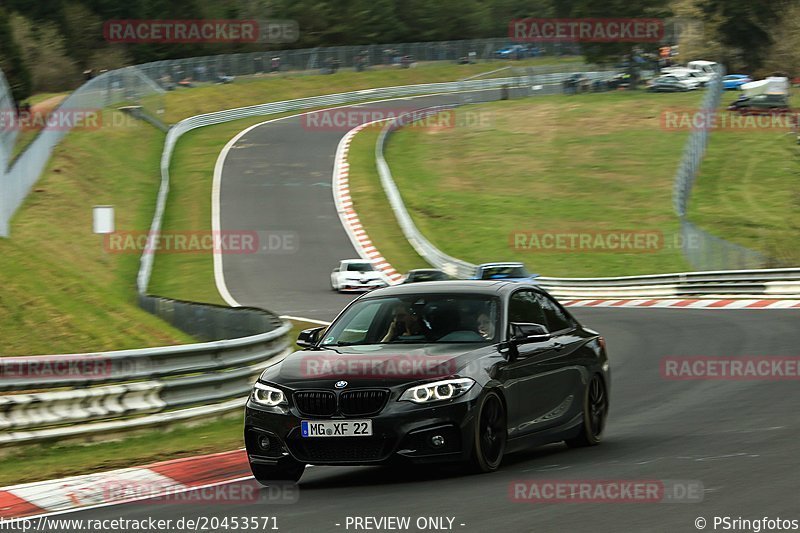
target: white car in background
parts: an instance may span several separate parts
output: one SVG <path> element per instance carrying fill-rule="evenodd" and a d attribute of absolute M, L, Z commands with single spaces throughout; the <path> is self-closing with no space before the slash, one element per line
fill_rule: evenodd
<path fill-rule="evenodd" d="M 700 70 L 680 67 L 672 67 L 674 68 L 662 69 L 662 73 L 670 75 L 675 75 L 682 79 L 688 79 L 696 81 L 701 87 L 704 87 L 713 80 L 713 75 Z"/>
<path fill-rule="evenodd" d="M 687 74 L 680 72 L 671 72 L 666 76 L 670 76 L 676 78 L 682 82 L 689 85 L 692 90 L 699 88 L 701 84 L 699 80 Z"/>
<path fill-rule="evenodd" d="M 649 90 L 656 92 L 670 92 L 689 91 L 697 88 L 698 84 L 695 82 L 680 78 L 678 76 L 664 75 L 652 80 Z"/>
<path fill-rule="evenodd" d="M 348 259 L 341 261 L 338 267 L 334 269 L 331 275 L 331 284 L 332 290 L 341 292 L 348 291 L 367 291 L 388 286 L 388 284 L 382 274 L 376 270 L 371 262 L 363 259 Z"/>

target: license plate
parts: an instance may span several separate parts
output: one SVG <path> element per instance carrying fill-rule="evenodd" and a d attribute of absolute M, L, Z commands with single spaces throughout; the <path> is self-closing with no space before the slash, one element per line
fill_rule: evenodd
<path fill-rule="evenodd" d="M 324 421 L 301 421 L 301 437 L 347 437 L 372 436 L 372 420 L 349 420 L 335 421 L 328 420 Z"/>

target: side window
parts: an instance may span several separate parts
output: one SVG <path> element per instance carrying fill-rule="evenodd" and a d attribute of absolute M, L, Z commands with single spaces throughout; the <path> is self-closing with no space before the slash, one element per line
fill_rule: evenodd
<path fill-rule="evenodd" d="M 537 294 L 537 300 L 539 301 L 545 317 L 548 331 L 553 332 L 570 329 L 574 326 L 573 322 L 569 317 L 553 299 L 543 294 Z"/>
<path fill-rule="evenodd" d="M 546 319 L 541 307 L 533 291 L 522 290 L 513 294 L 509 302 L 509 322 L 536 323 L 547 327 Z"/>

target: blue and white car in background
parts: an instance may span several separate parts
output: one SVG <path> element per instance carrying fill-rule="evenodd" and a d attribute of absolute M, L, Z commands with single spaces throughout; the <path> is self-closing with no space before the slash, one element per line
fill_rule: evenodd
<path fill-rule="evenodd" d="M 499 59 L 521 59 L 529 55 L 529 51 L 527 47 L 522 45 L 517 44 L 515 45 L 510 45 L 495 51 L 495 57 Z"/>
<path fill-rule="evenodd" d="M 726 90 L 740 90 L 742 85 L 749 83 L 753 81 L 749 76 L 741 74 L 729 74 L 723 77 L 723 88 Z"/>
<path fill-rule="evenodd" d="M 539 277 L 539 274 L 530 274 L 522 262 L 494 262 L 492 263 L 486 263 L 478 265 L 472 279 L 483 280 L 502 280 L 506 281 L 535 283 L 535 278 Z"/>

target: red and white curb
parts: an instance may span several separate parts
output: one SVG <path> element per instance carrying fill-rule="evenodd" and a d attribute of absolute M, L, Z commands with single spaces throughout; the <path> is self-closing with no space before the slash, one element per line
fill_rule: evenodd
<path fill-rule="evenodd" d="M 624 300 L 616 299 L 565 299 L 560 301 L 564 306 L 579 307 L 603 307 L 668 308 L 711 309 L 785 309 L 800 308 L 800 300 L 758 299 L 628 299 Z"/>
<path fill-rule="evenodd" d="M 161 462 L 142 467 L 121 469 L 107 472 L 18 485 L 0 488 L 0 519 L 20 518 L 63 512 L 83 508 L 96 507 L 175 494 L 194 489 L 247 479 L 252 477 L 245 450 L 234 451 Z"/>
<path fill-rule="evenodd" d="M 354 247 L 362 258 L 373 262 L 375 268 L 381 272 L 391 284 L 399 283 L 403 276 L 395 270 L 381 254 L 369 238 L 355 211 L 349 189 L 349 165 L 347 157 L 352 139 L 358 133 L 367 127 L 383 120 L 379 120 L 362 124 L 351 130 L 343 137 L 338 146 L 335 159 L 333 175 L 333 194 L 336 208 L 345 230 L 349 237 Z"/>

